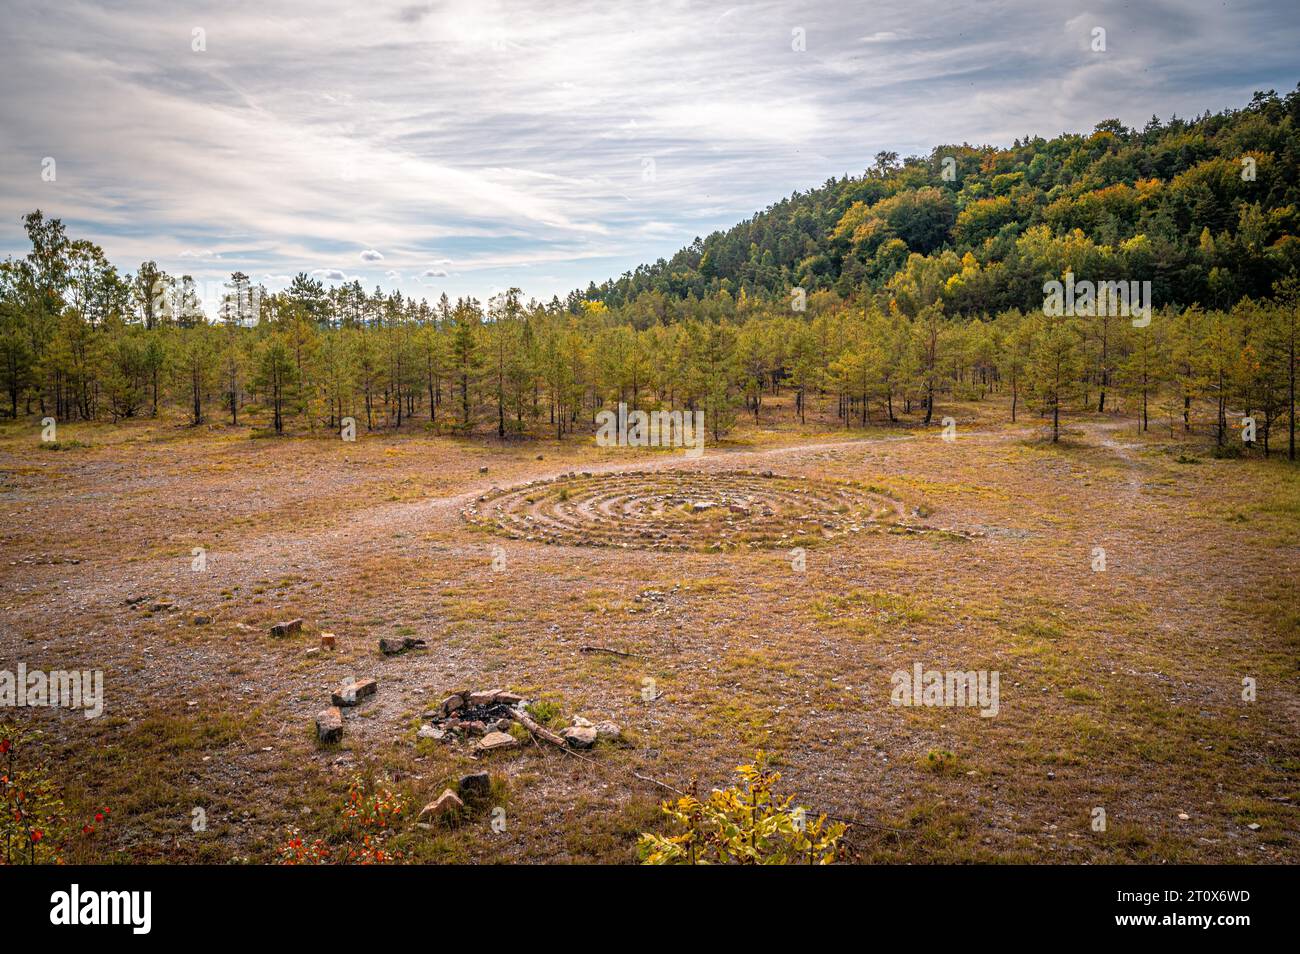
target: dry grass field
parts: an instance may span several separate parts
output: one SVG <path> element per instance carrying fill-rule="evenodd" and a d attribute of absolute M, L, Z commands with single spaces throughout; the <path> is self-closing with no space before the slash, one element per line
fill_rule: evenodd
<path fill-rule="evenodd" d="M 505 830 L 480 813 L 451 828 L 404 827 L 394 842 L 410 860 L 436 862 L 632 862 L 638 833 L 663 826 L 658 802 L 697 779 L 701 791 L 733 780 L 733 767 L 765 749 L 803 805 L 849 821 L 848 857 L 865 862 L 1161 862 L 1278 863 L 1299 861 L 1300 472 L 1280 461 L 1212 459 L 1207 443 L 1139 433 L 1127 417 L 1071 417 L 1060 445 L 1044 441 L 1040 422 L 993 402 L 945 407 L 959 422 L 954 442 L 929 429 L 746 424 L 694 461 L 677 452 L 598 448 L 590 439 L 509 444 L 432 436 L 420 426 L 344 442 L 331 432 L 274 439 L 246 426 L 189 428 L 172 421 L 60 426 L 57 449 L 27 420 L 0 427 L 0 667 L 104 670 L 104 715 L 44 709 L 21 712 L 72 806 L 112 805 L 114 824 L 76 861 L 273 861 L 289 827 L 327 838 L 349 778 L 386 776 L 419 807 L 467 771 L 489 769 Z M 577 757 L 535 743 L 475 758 L 466 746 L 416 737 L 422 713 L 456 689 L 513 689 L 561 714 L 617 722 L 624 738 Z M 890 674 L 923 667 L 1000 672 L 1000 711 L 892 706 Z M 319 745 L 312 719 L 347 676 L 376 677 L 378 695 L 349 712 L 341 745 Z M 424 638 L 429 649 L 384 657 L 379 638 Z M 301 617 L 304 633 L 275 639 L 271 624 Z M 321 630 L 338 634 L 338 651 L 309 654 Z M 1257 680 L 1257 701 L 1242 700 L 1243 677 Z M 193 809 L 205 810 L 208 830 L 192 831 Z M 192 570 L 193 548 L 205 548 L 206 570 Z M 1106 831 L 1090 821 L 1104 807 Z"/>

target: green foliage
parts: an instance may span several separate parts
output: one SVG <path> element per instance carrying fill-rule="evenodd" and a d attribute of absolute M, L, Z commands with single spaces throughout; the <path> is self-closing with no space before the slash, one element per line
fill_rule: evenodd
<path fill-rule="evenodd" d="M 106 826 L 112 810 L 104 806 L 91 813 L 91 817 L 78 821 L 70 818 L 61 790 L 52 777 L 47 765 L 38 759 L 33 750 L 36 736 L 21 729 L 14 723 L 0 723 L 0 865 L 64 863 L 70 852 L 84 850 L 85 842 Z"/>
<path fill-rule="evenodd" d="M 961 763 L 957 756 L 951 751 L 939 749 L 930 749 L 922 763 L 922 767 L 935 774 L 942 775 L 955 775 L 961 773 Z"/>
<path fill-rule="evenodd" d="M 297 829 L 290 829 L 278 850 L 280 863 L 286 865 L 321 864 L 358 864 L 367 865 L 401 862 L 404 854 L 387 846 L 408 814 L 409 800 L 382 780 L 367 780 L 355 775 L 339 810 L 338 829 L 328 838 L 307 838 Z"/>
<path fill-rule="evenodd" d="M 35 210 L 24 221 L 32 251 L 0 266 L 0 414 L 122 420 L 181 411 L 192 425 L 211 424 L 216 403 L 230 427 L 247 426 L 244 408 L 270 433 L 335 433 L 351 418 L 360 435 L 421 417 L 429 431 L 467 436 L 492 431 L 500 438 L 591 433 L 597 411 L 626 403 L 631 410 L 703 413 L 708 439 L 721 441 L 744 413 L 761 426 L 774 397 L 793 393 L 793 417 L 802 423 L 830 402 L 844 428 L 897 422 L 901 414 L 938 425 L 947 400 L 976 401 L 995 391 L 1010 396 L 1011 418 L 1037 413 L 1057 439 L 1065 416 L 1082 409 L 1125 410 L 1191 434 L 1197 408 L 1213 404 L 1216 445 L 1227 447 L 1241 417 L 1255 417 L 1261 450 L 1271 454 L 1280 427 L 1293 448 L 1297 271 L 1300 267 L 1300 183 L 1289 173 L 1300 144 L 1300 93 L 1258 94 L 1245 109 L 1131 129 L 1107 119 L 1090 134 L 1027 139 L 1006 148 L 944 144 L 925 157 L 878 156 L 868 170 L 789 197 L 734 228 L 699 239 L 670 258 L 550 302 L 525 301 L 514 287 L 484 303 L 472 298 L 419 301 L 350 282 L 328 287 L 303 273 L 274 295 L 236 271 L 212 319 L 204 315 L 191 276 L 168 276 L 151 260 L 122 277 L 95 244 L 67 236 L 62 223 Z M 1044 286 L 1069 274 L 1093 283 L 1150 282 L 1155 312 L 1150 326 L 1132 327 L 1126 315 L 1044 314 Z"/>
<path fill-rule="evenodd" d="M 1011 147 L 939 145 L 928 155 L 872 166 L 860 176 L 829 180 L 820 187 L 796 193 L 729 230 L 712 233 L 673 255 L 586 291 L 611 307 L 699 314 L 702 304 L 721 297 L 780 300 L 795 286 L 860 298 L 884 291 L 910 254 L 960 263 L 970 254 L 974 268 L 961 284 L 939 292 L 947 313 L 963 315 L 1038 307 L 1041 282 L 1057 277 L 1068 263 L 1084 278 L 1094 268 L 1116 278 L 1151 277 L 1157 303 L 1227 307 L 1240 297 L 1260 298 L 1300 264 L 1300 183 L 1288 171 L 1300 141 L 1300 90 L 1287 95 L 1259 93 L 1246 108 L 1186 120 L 1152 121 L 1140 132 L 1106 120 L 1093 133 L 1019 139 Z M 1254 159 L 1254 178 L 1242 177 L 1244 158 Z M 968 294 L 971 282 L 988 286 L 978 295 Z M 953 178 L 943 175 L 950 159 Z"/>
<path fill-rule="evenodd" d="M 773 793 L 781 774 L 768 770 L 761 750 L 753 763 L 736 767 L 742 785 L 713 791 L 702 801 L 689 794 L 661 806 L 679 832 L 667 835 L 643 832 L 638 842 L 638 857 L 642 864 L 830 864 L 840 856 L 839 843 L 848 827 L 842 822 L 829 822 L 824 814 L 811 821 L 803 807 L 792 807 L 794 795 L 782 797 Z"/>
<path fill-rule="evenodd" d="M 531 717 L 540 724 L 552 728 L 559 728 L 564 726 L 565 722 L 561 708 L 557 703 L 549 700 L 540 699 L 529 703 L 526 708 Z"/>

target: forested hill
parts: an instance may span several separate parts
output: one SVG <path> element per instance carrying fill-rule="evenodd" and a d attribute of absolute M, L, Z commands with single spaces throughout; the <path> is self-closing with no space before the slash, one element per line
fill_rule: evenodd
<path fill-rule="evenodd" d="M 968 315 L 1042 306 L 1042 282 L 1070 268 L 1082 278 L 1151 280 L 1157 304 L 1227 306 L 1241 298 L 1266 296 L 1273 282 L 1300 265 L 1300 87 L 1289 96 L 1257 92 L 1247 107 L 1189 120 L 1152 118 L 1142 130 L 1125 128 L 1118 120 L 1103 121 L 1091 133 L 1019 139 L 1009 147 L 940 145 L 926 158 L 880 153 L 869 170 L 787 198 L 728 230 L 697 240 L 672 256 L 570 297 L 603 300 L 613 310 L 627 306 L 633 323 L 644 326 L 680 313 L 674 300 L 726 300 L 785 297 L 794 288 L 835 291 L 841 299 L 876 294 L 940 299 L 948 313 Z"/>

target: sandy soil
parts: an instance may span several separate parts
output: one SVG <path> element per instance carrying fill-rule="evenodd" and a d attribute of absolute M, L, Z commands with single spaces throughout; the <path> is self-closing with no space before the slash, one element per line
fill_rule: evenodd
<path fill-rule="evenodd" d="M 657 778 L 676 787 L 721 785 L 759 747 L 774 753 L 789 788 L 810 808 L 857 821 L 847 839 L 853 857 L 865 861 L 1294 862 L 1300 859 L 1297 817 L 1300 481 L 1285 463 L 1210 459 L 1203 440 L 1176 444 L 1110 417 L 1073 422 L 1060 446 L 1043 442 L 1037 421 L 1002 424 L 1006 409 L 993 404 L 960 409 L 956 441 L 942 441 L 937 428 L 812 433 L 746 427 L 701 458 L 556 443 L 461 442 L 419 433 L 253 439 L 245 428 L 189 429 L 167 423 L 60 427 L 65 450 L 41 449 L 36 430 L 11 424 L 0 435 L 0 668 L 103 669 L 105 715 L 23 709 L 74 802 L 114 804 L 118 817 L 94 856 L 137 860 L 271 860 L 287 825 L 323 830 L 351 773 L 387 773 L 419 803 L 481 763 L 502 780 L 506 831 L 479 817 L 450 832 L 408 832 L 407 849 L 416 860 L 631 861 L 637 832 L 659 824 Z M 468 522 L 462 512 L 495 490 L 574 473 L 685 471 L 705 475 L 768 470 L 785 479 L 867 487 L 899 504 L 901 518 L 954 533 L 902 534 L 845 521 L 823 534 L 800 523 L 788 542 L 806 546 L 802 573 L 778 533 L 760 546 L 673 548 L 516 540 Z M 625 728 L 625 742 L 593 749 L 594 764 L 532 746 L 474 759 L 467 748 L 414 738 L 420 714 L 451 689 L 507 688 Z M 999 710 L 891 706 L 891 672 L 924 668 L 999 672 Z M 376 676 L 379 695 L 348 714 L 341 748 L 318 746 L 311 722 L 342 678 Z M 380 636 L 423 637 L 429 651 L 382 657 Z M 303 617 L 305 635 L 275 640 L 271 623 Z M 339 634 L 338 652 L 306 655 L 324 630 Z M 192 808 L 208 812 L 208 831 L 191 831 Z M 1257 701 L 1242 700 L 1242 678 L 1257 680 Z M 205 548 L 206 569 L 192 570 L 193 547 Z M 605 646 L 633 656 L 580 652 L 582 646 Z M 1105 808 L 1106 831 L 1092 827 L 1095 808 Z"/>

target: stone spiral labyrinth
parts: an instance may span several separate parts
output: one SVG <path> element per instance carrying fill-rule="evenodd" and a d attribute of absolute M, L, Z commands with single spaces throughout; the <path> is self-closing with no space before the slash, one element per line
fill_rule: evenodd
<path fill-rule="evenodd" d="M 490 492 L 462 513 L 468 522 L 509 538 L 562 545 L 685 550 L 717 550 L 806 546 L 848 534 L 873 530 L 912 532 L 928 529 L 903 523 L 904 506 L 881 491 L 861 484 L 738 471 L 714 473 L 669 470 L 655 472 L 581 473 Z"/>

